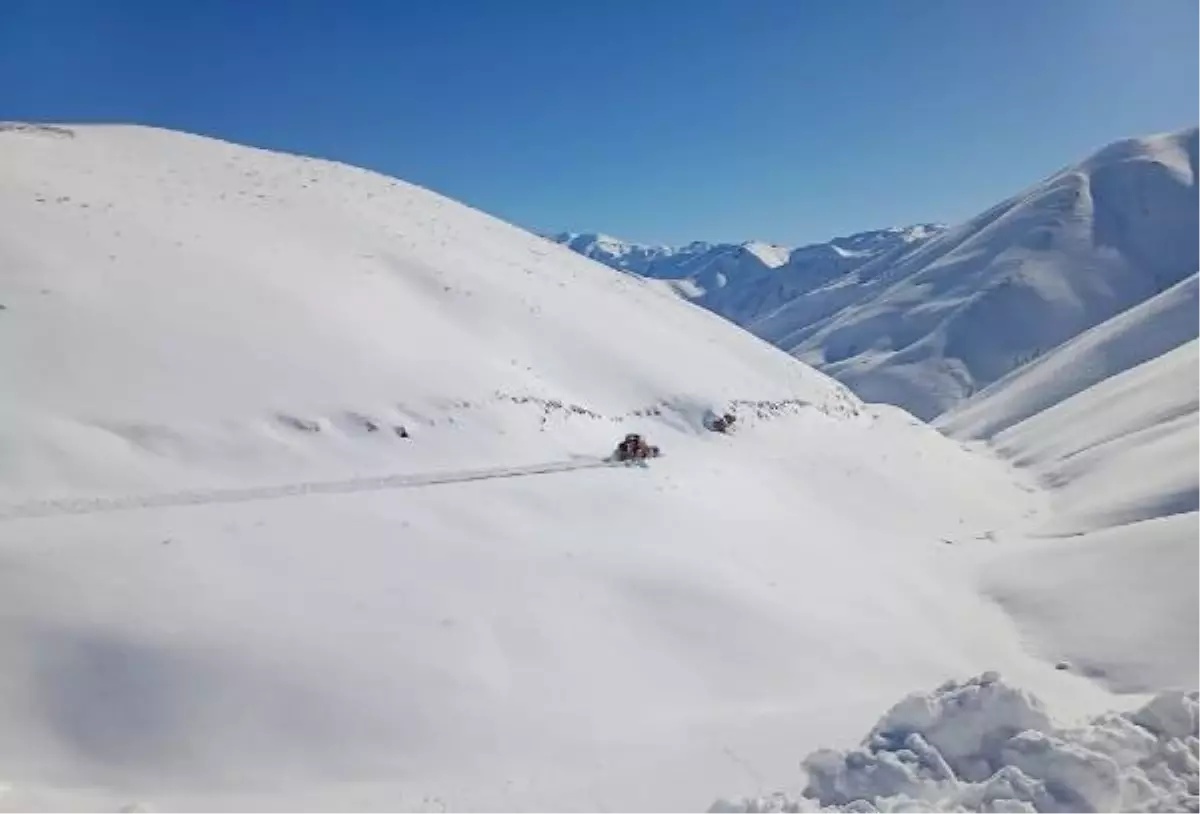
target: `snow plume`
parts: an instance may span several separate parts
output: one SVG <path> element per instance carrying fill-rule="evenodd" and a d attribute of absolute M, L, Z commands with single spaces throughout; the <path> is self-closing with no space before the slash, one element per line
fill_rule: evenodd
<path fill-rule="evenodd" d="M 915 693 L 894 706 L 877 724 L 860 747 L 846 751 L 821 749 L 802 761 L 809 781 L 800 798 L 780 793 L 769 797 L 721 799 L 711 807 L 712 812 L 815 811 L 1197 811 L 1200 774 L 1197 733 L 1198 693 L 1162 692 L 1136 712 L 1106 713 L 1077 728 L 1057 729 L 1037 698 L 1002 681 L 997 673 L 987 673 L 963 683 L 949 682 L 932 693 Z"/>

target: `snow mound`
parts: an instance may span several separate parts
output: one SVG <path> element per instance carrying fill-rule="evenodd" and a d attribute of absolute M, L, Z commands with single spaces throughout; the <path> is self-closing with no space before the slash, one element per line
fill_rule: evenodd
<path fill-rule="evenodd" d="M 842 751 L 823 748 L 802 761 L 809 781 L 802 794 L 718 800 L 709 810 L 726 812 L 801 811 L 1197 811 L 1200 780 L 1197 692 L 1165 691 L 1134 712 L 1102 714 L 1081 727 L 1057 728 L 1037 697 L 1006 684 L 994 671 L 961 683 L 949 682 L 932 693 L 913 694 L 896 705 L 875 726 L 859 748 Z"/>

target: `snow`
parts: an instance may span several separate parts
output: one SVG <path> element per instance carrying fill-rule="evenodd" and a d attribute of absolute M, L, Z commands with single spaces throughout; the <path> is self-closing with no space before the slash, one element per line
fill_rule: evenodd
<path fill-rule="evenodd" d="M 756 241 L 751 241 L 743 244 L 743 248 L 754 255 L 766 266 L 770 268 L 778 268 L 788 262 L 790 251 L 787 247 Z"/>
<path fill-rule="evenodd" d="M 740 325 L 746 325 L 874 259 L 895 255 L 930 237 L 945 228 L 935 224 L 924 224 L 869 231 L 795 249 L 757 241 L 734 244 L 697 242 L 681 247 L 658 247 L 633 244 L 599 234 L 562 233 L 550 239 L 619 270 L 628 271 L 650 279 L 666 281 L 675 293 Z"/>
<path fill-rule="evenodd" d="M 652 277 L 648 272 L 659 262 L 667 261 L 680 250 L 665 246 L 653 246 L 634 243 L 601 233 L 584 233 L 564 232 L 546 236 L 548 240 L 563 245 L 584 256 L 614 268 Z"/>
<path fill-rule="evenodd" d="M 1200 630 L 1196 610 L 1200 605 L 1195 575 L 1200 569 L 1196 540 L 1200 524 L 1200 433 L 1197 428 L 1200 355 L 1196 331 L 1196 275 L 1077 337 L 977 394 L 937 421 L 940 430 L 964 439 L 984 439 L 993 452 L 1017 465 L 1044 487 L 1048 503 L 1030 523 L 1031 542 L 1005 546 L 982 559 L 980 585 L 1018 622 L 1036 651 L 1120 693 L 1148 692 L 1166 687 L 1194 688 L 1200 680 Z"/>
<path fill-rule="evenodd" d="M 1200 683 L 1200 624 L 1197 620 L 1200 597 L 1195 576 L 1200 569 L 1200 556 L 1196 543 L 1200 518 L 1194 512 L 1147 520 L 1029 547 L 1012 547 L 986 562 L 982 585 L 1020 624 L 1030 642 L 1046 659 L 1066 661 L 1073 670 L 1122 693 L 1143 693 L 1162 688 L 1191 688 Z"/>
<path fill-rule="evenodd" d="M 987 673 L 962 683 L 949 682 L 931 693 L 915 693 L 891 708 L 856 749 L 816 751 L 803 761 L 808 781 L 802 793 L 717 800 L 710 811 L 1195 811 L 1200 775 L 1196 693 L 1163 692 L 1135 712 L 1103 714 L 1078 727 L 1056 728 L 1039 699 L 1002 681 L 997 673 Z"/>
<path fill-rule="evenodd" d="M 303 476 L 312 443 L 324 448 L 313 463 L 323 477 L 330 455 L 345 458 L 344 471 L 391 464 L 399 442 L 360 437 L 357 415 L 385 427 L 443 421 L 447 408 L 462 401 L 479 410 L 513 397 L 539 397 L 619 417 L 669 401 L 700 406 L 736 398 L 800 399 L 826 411 L 856 410 L 856 400 L 829 380 L 694 309 L 674 307 L 637 279 L 616 275 L 526 233 L 420 189 L 363 171 L 151 130 L 79 127 L 70 141 L 5 132 L 1 215 L 4 225 L 0 361 L 6 382 L 0 475 L 20 492 L 108 490 L 123 479 L 131 486 L 158 482 L 145 463 L 185 460 L 187 472 L 212 464 L 234 475 Z M 326 430 L 297 448 L 295 426 L 315 421 Z M 460 460 L 450 466 L 476 466 L 479 460 Z"/>
<path fill-rule="evenodd" d="M 598 250 L 602 237 L 560 236 L 559 241 L 614 267 L 656 279 L 671 280 L 676 293 L 736 323 L 843 382 L 865 401 L 897 404 L 922 419 L 933 420 L 982 390 L 1007 393 L 990 408 L 1018 421 L 1099 380 L 1197 336 L 1194 276 L 1200 264 L 1196 184 L 1197 128 L 1119 141 L 952 229 L 932 223 L 866 232 L 792 250 L 783 263 L 781 252 L 763 252 L 758 243 L 701 245 L 678 249 L 639 247 L 614 241 L 621 249 Z M 1020 389 L 1009 390 L 1005 377 L 1032 361 L 1041 362 L 1042 378 L 1025 378 Z M 976 438 L 998 430 L 981 415 L 960 414 L 956 422 L 974 421 Z M 1052 362 L 1045 357 L 1075 338 L 1081 340 Z"/>
<path fill-rule="evenodd" d="M 0 697 L 0 766 L 16 789 L 91 787 L 162 809 L 218 807 L 401 807 L 429 797 L 454 808 L 671 808 L 699 806 L 752 771 L 769 780 L 787 777 L 799 727 L 809 748 L 839 740 L 846 726 L 863 725 L 903 685 L 996 664 L 1087 708 L 1106 706 L 1109 699 L 1030 656 L 1004 613 L 975 592 L 937 538 L 964 529 L 1001 524 L 1021 494 L 1000 471 L 886 412 L 863 424 L 810 411 L 759 423 L 744 410 L 737 447 L 652 425 L 668 456 L 646 471 L 597 468 L 547 475 L 369 489 L 307 489 L 261 501 L 225 491 L 178 500 L 144 499 L 142 505 L 52 504 L 1 525 L 4 677 Z M 555 431 L 586 450 L 588 429 Z"/>
<path fill-rule="evenodd" d="M 1103 380 L 1013 425 L 1002 410 L 1050 400 L 1021 379 L 1042 380 L 1046 371 L 1033 366 L 1018 372 L 1005 389 L 982 396 L 978 410 L 968 401 L 963 414 L 1007 427 L 990 441 L 998 452 L 1026 468 L 1049 486 L 1050 510 L 1034 531 L 1044 537 L 1072 537 L 1037 541 L 1042 544 L 1010 549 L 986 565 L 983 586 L 1010 612 L 1046 657 L 1065 658 L 1083 673 L 1119 692 L 1142 692 L 1164 687 L 1194 687 L 1200 679 L 1200 636 L 1196 610 L 1200 605 L 1195 577 L 1200 568 L 1196 543 L 1200 522 L 1200 433 L 1197 429 L 1198 339 Z M 1072 389 L 1072 378 L 1045 379 L 1051 397 Z M 1009 393 L 1030 393 L 1029 399 L 1012 399 Z"/>
<path fill-rule="evenodd" d="M 921 418 L 934 418 L 1026 362 L 1195 274 L 1198 266 L 1196 170 L 1197 129 L 1118 142 L 965 223 L 872 260 L 745 323 L 749 329 L 844 382 L 866 401 L 896 403 Z"/>
<path fill-rule="evenodd" d="M 1156 517 L 1197 510 L 1200 435 L 1197 425 L 1199 340 L 1193 341 L 1100 383 L 996 435 L 992 442 L 998 451 L 1021 466 L 1028 466 L 1052 487 L 1057 510 L 1047 533 L 1063 534 L 1084 532 Z"/>
<path fill-rule="evenodd" d="M 1194 337 L 1157 356 L 1153 354 L 1195 332 L 1195 275 L 1166 293 L 1085 333 L 977 395 L 938 423 L 943 430 L 968 437 L 987 434 L 992 450 L 1021 467 L 1045 486 L 1049 503 L 1029 531 L 1041 538 L 1028 545 L 1012 545 L 984 561 L 982 585 L 1019 623 L 1030 641 L 1048 660 L 1064 659 L 1080 672 L 1118 692 L 1146 692 L 1165 687 L 1190 688 L 1200 683 L 1200 637 L 1196 609 L 1200 606 L 1195 575 L 1200 569 L 1196 540 L 1200 524 L 1200 433 L 1197 429 L 1198 341 Z"/>
<path fill-rule="evenodd" d="M 146 128 L 85 126 L 0 131 L 0 596 L 0 808 L 307 809 L 699 809 L 730 788 L 788 783 L 795 753 L 848 744 L 903 692 L 994 669 L 1047 699 L 1065 724 L 1130 700 L 1075 670 L 1059 671 L 1023 623 L 1038 582 L 982 584 L 998 541 L 1020 541 L 1052 500 L 1002 460 L 951 441 L 899 408 L 864 405 L 840 384 L 678 296 L 671 287 L 619 272 L 423 189 L 354 168 Z M 643 432 L 666 453 L 646 469 L 600 465 L 616 440 L 627 431 Z M 1157 689 L 1167 667 L 1129 663 L 1121 680 Z M 731 408 L 740 416 L 734 436 L 704 431 L 705 412 Z M 1183 646 L 1180 627 L 1164 627 L 1155 647 Z M 1089 596 L 1053 615 L 1075 635 L 1068 613 Z"/>
<path fill-rule="evenodd" d="M 987 438 L 1056 404 L 1103 380 L 1156 357 L 1196 337 L 1198 332 L 1198 276 L 1194 274 L 1166 291 L 1077 336 L 1046 354 L 1014 371 L 939 418 L 934 424 L 952 436 L 962 438 Z"/>

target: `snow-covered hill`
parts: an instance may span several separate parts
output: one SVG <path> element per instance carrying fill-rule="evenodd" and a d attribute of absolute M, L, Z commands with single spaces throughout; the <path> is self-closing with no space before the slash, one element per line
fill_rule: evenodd
<path fill-rule="evenodd" d="M 855 410 L 857 402 L 835 383 L 695 309 L 673 307 L 642 281 L 618 275 L 512 227 L 412 186 L 363 171 L 150 130 L 90 127 L 67 139 L 49 131 L 11 131 L 3 136 L 3 315 L 0 359 L 5 375 L 2 478 L 24 491 L 112 487 L 116 478 L 152 484 L 158 475 L 139 478 L 147 458 L 205 466 L 235 462 L 236 474 L 277 465 L 295 475 L 297 426 L 318 425 L 331 454 L 362 454 L 377 462 L 389 460 L 397 448 L 362 442 L 368 422 L 384 427 L 437 420 L 455 406 L 478 410 L 517 397 L 579 405 L 613 418 L 660 406 L 665 399 L 697 409 L 737 398 L 803 401 L 833 413 Z"/>
<path fill-rule="evenodd" d="M 1080 334 L 1046 354 L 1010 373 L 938 419 L 935 425 L 952 436 L 963 438 L 988 438 L 1104 380 L 1157 357 L 1197 337 L 1200 327 L 1200 282 L 1194 274 L 1164 292 Z"/>
<path fill-rule="evenodd" d="M 627 242 L 601 234 L 561 233 L 550 239 L 616 269 L 667 282 L 672 290 L 701 306 L 743 326 L 871 260 L 884 257 L 894 257 L 936 234 L 942 227 L 928 223 L 916 226 L 869 231 L 795 249 L 754 241 L 738 244 L 717 244 L 695 242 L 682 247 L 647 246 Z"/>
<path fill-rule="evenodd" d="M 1194 578 L 1198 567 L 1196 541 L 1200 526 L 1200 436 L 1198 425 L 1197 279 L 1194 275 L 1164 293 L 1084 333 L 1031 364 L 1017 370 L 939 419 L 938 427 L 957 437 L 986 439 L 1002 456 L 1029 470 L 1049 489 L 1052 511 L 1038 534 L 1073 538 L 1008 550 L 987 568 L 986 588 L 1020 620 L 1043 651 L 1061 654 L 1107 685 L 1125 691 L 1189 684 L 1195 673 L 1196 653 L 1163 644 L 1200 638 L 1196 612 L 1200 599 Z"/>
<path fill-rule="evenodd" d="M 152 129 L 7 127 L 0 132 L 0 763 L 0 809 L 112 807 L 136 803 L 167 809 L 693 809 L 748 783 L 771 788 L 792 778 L 796 750 L 846 746 L 907 692 L 992 669 L 1046 698 L 1066 720 L 1143 699 L 1117 697 L 1077 672 L 1053 670 L 1053 654 L 1029 651 L 1030 635 L 977 582 L 984 549 L 1046 521 L 1044 497 L 1001 461 L 973 453 L 895 408 L 865 406 L 839 384 L 671 293 L 419 188 L 354 168 Z M 646 432 L 666 453 L 648 469 L 605 466 L 601 458 L 626 431 Z M 732 405 L 741 417 L 736 436 L 703 430 L 704 411 Z M 1193 646 L 1151 615 L 1136 633 L 1184 651 Z"/>
<path fill-rule="evenodd" d="M 1197 129 L 1118 142 L 984 213 L 897 256 L 877 258 L 747 325 L 756 333 L 843 381 L 864 399 L 899 404 L 920 417 L 934 417 L 1024 363 L 1194 274 L 1198 268 Z"/>

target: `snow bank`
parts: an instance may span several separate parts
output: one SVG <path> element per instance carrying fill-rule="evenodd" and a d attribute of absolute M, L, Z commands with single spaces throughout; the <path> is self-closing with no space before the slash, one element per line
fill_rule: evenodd
<path fill-rule="evenodd" d="M 1084 811 L 1197 811 L 1200 778 L 1197 692 L 1164 691 L 1139 710 L 1129 713 L 1106 713 L 1077 728 L 1057 729 L 1038 699 L 1005 683 L 992 671 L 961 684 L 950 681 L 932 693 L 915 693 L 894 706 L 877 724 L 859 748 L 843 751 L 822 749 L 803 761 L 809 783 L 799 798 L 780 793 L 766 797 L 718 800 L 710 811 Z"/>

